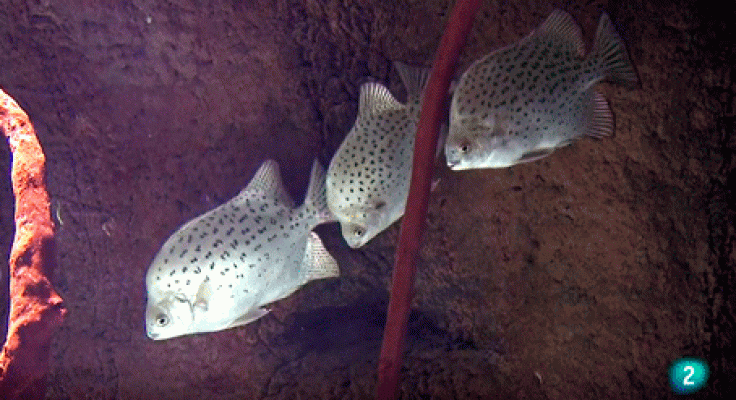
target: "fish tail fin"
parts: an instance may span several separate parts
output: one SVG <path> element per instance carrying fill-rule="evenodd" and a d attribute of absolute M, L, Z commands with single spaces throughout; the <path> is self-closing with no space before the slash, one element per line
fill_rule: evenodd
<path fill-rule="evenodd" d="M 337 221 L 328 207 L 326 192 L 326 173 L 324 169 L 315 158 L 311 171 L 309 185 L 305 198 L 304 205 L 310 212 L 316 215 L 320 224 Z"/>
<path fill-rule="evenodd" d="M 628 56 L 624 43 L 614 28 L 607 13 L 603 13 L 600 19 L 596 34 L 592 52 L 592 56 L 601 66 L 604 76 L 616 82 L 633 86 L 638 82 L 638 78 L 635 69 Z"/>
<path fill-rule="evenodd" d="M 407 103 L 412 99 L 421 99 L 423 91 L 428 81 L 431 69 L 427 68 L 413 67 L 398 61 L 394 61 L 394 65 L 405 87 L 407 94 Z"/>
<path fill-rule="evenodd" d="M 313 280 L 337 277 L 339 276 L 339 267 L 336 261 L 330 254 L 324 246 L 318 235 L 314 232 L 310 232 L 307 242 L 307 245 L 302 266 L 304 273 L 304 283 Z"/>

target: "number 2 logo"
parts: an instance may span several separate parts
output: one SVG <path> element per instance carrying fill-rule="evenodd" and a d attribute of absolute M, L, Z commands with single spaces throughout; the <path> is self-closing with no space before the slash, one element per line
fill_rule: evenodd
<path fill-rule="evenodd" d="M 685 376 L 683 381 L 683 385 L 693 385 L 696 384 L 689 379 L 694 375 L 695 371 L 694 367 L 689 365 L 684 367 L 684 371 L 687 372 L 689 371 L 689 374 Z"/>
<path fill-rule="evenodd" d="M 710 372 L 708 364 L 705 360 L 693 357 L 684 357 L 674 361 L 669 368 L 670 385 L 673 392 L 677 394 L 692 394 L 702 389 L 707 383 Z"/>

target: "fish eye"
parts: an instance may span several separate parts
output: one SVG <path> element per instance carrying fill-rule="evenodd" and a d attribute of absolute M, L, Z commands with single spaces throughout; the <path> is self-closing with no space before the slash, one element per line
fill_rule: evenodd
<path fill-rule="evenodd" d="M 469 143 L 465 142 L 460 144 L 459 149 L 461 153 L 466 154 L 471 150 L 471 147 Z"/>
<path fill-rule="evenodd" d="M 362 237 L 365 233 L 365 231 L 364 229 L 360 227 L 356 227 L 353 231 L 354 236 L 358 237 Z"/>
<path fill-rule="evenodd" d="M 156 317 L 155 321 L 157 326 L 160 327 L 164 327 L 168 325 L 169 323 L 169 319 L 167 315 L 165 314 L 158 314 Z"/>

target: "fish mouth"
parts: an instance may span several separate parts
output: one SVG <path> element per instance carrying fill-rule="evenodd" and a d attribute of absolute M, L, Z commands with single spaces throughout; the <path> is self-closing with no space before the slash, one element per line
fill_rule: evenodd
<path fill-rule="evenodd" d="M 450 169 L 455 171 L 468 169 L 468 168 L 467 164 L 463 164 L 460 160 L 447 160 L 447 164 Z"/>

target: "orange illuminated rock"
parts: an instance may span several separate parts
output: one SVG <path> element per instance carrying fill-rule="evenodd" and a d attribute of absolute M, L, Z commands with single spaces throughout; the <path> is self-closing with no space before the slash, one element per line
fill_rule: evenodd
<path fill-rule="evenodd" d="M 50 201 L 45 185 L 45 157 L 27 115 L 12 98 L 0 89 L 0 125 L 7 138 L 12 154 L 12 184 L 15 197 L 15 236 L 9 260 L 10 278 L 10 309 L 8 334 L 0 356 L 0 399 L 44 398 L 49 355 L 49 346 L 53 334 L 62 322 L 66 311 L 59 296 L 49 282 L 56 263 L 56 254 L 53 223 L 50 217 Z"/>

